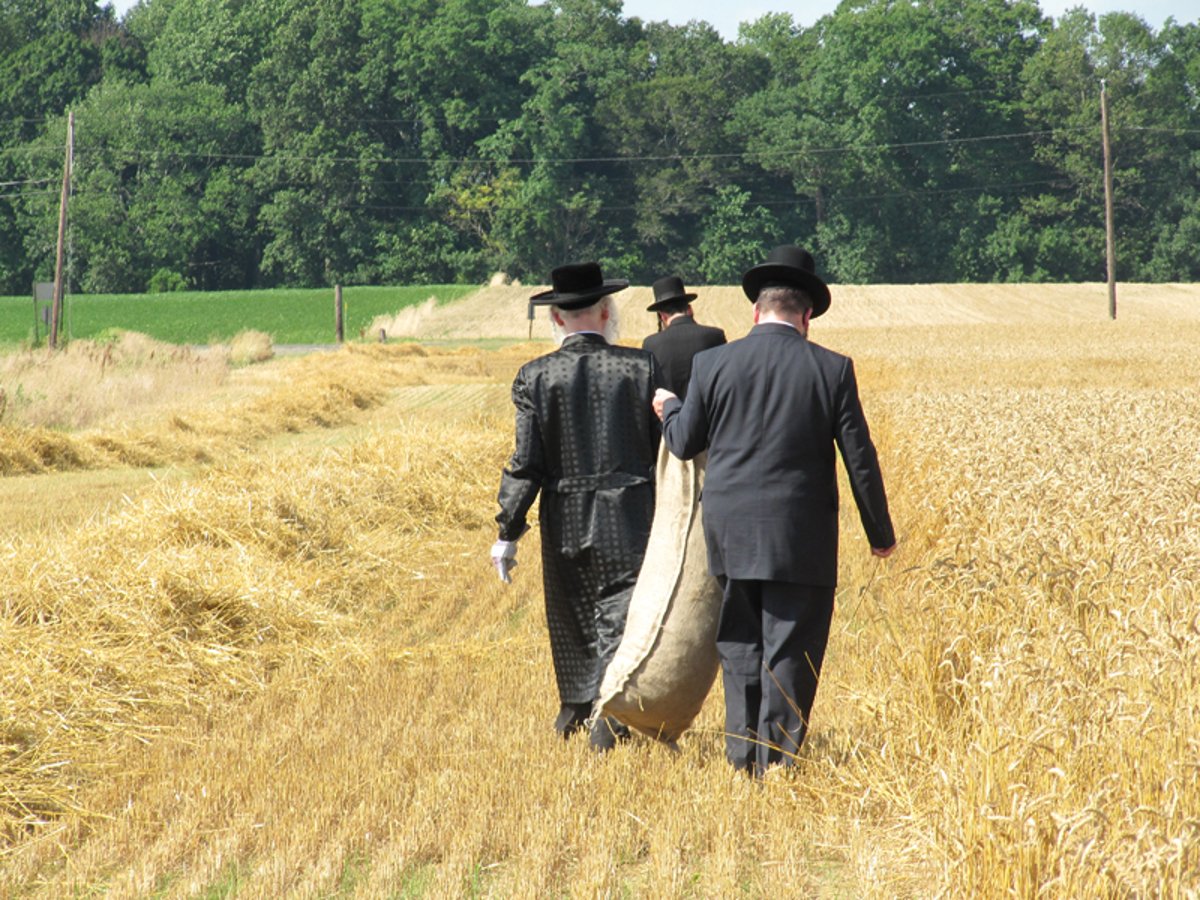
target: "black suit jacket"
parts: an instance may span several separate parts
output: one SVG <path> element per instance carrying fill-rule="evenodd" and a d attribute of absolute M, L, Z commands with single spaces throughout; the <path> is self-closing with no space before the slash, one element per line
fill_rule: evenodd
<path fill-rule="evenodd" d="M 708 448 L 703 504 L 710 572 L 736 579 L 760 579 L 821 586 L 837 585 L 838 499 L 835 446 L 840 450 L 863 525 L 872 548 L 888 548 L 895 543 L 882 476 L 859 399 L 852 360 L 812 343 L 788 324 L 768 323 L 756 326 L 745 338 L 696 355 L 686 402 L 668 400 L 664 407 L 663 436 L 671 452 L 685 460 Z"/>
<path fill-rule="evenodd" d="M 692 359 L 698 352 L 727 343 L 725 333 L 721 329 L 697 324 L 692 316 L 682 316 L 675 319 L 662 331 L 647 337 L 642 346 L 656 357 L 663 374 L 664 386 L 681 398 L 685 399 L 692 368 Z"/>

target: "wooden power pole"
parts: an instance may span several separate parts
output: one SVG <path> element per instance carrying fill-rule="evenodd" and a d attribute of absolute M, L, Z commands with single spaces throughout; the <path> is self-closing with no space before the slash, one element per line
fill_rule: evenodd
<path fill-rule="evenodd" d="M 336 341 L 340 344 L 344 342 L 344 307 L 342 286 L 340 284 L 334 286 L 335 326 L 335 333 Z"/>
<path fill-rule="evenodd" d="M 1101 107 L 1104 172 L 1106 234 L 1107 283 L 1108 289 L 1110 319 L 1116 320 L 1116 274 L 1112 163 L 1106 86 L 1106 82 L 1101 79 Z"/>
<path fill-rule="evenodd" d="M 57 347 L 62 318 L 64 287 L 63 271 L 64 259 L 64 250 L 68 200 L 70 192 L 73 160 L 74 124 L 74 111 L 68 113 L 68 117 L 64 173 L 60 201 L 60 209 L 58 223 L 55 272 L 51 319 L 49 326 L 49 348 Z"/>

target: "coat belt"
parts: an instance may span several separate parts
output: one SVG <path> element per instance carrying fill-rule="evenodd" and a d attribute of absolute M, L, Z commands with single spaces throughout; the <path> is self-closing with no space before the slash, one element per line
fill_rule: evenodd
<path fill-rule="evenodd" d="M 600 490 L 625 488 L 650 483 L 651 477 L 622 472 L 588 475 L 570 476 L 556 479 L 549 479 L 543 486 L 544 491 L 563 493 L 575 493 L 592 492 Z"/>

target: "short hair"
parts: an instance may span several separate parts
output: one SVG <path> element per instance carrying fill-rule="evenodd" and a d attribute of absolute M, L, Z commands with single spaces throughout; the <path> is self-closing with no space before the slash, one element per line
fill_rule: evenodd
<path fill-rule="evenodd" d="M 755 303 L 760 311 L 771 312 L 788 315 L 798 315 L 814 307 L 812 299 L 808 293 L 800 288 L 788 285 L 769 284 L 760 290 Z"/>

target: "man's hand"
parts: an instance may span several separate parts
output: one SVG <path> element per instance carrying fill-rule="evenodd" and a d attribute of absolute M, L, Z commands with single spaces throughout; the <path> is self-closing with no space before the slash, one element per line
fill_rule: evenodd
<path fill-rule="evenodd" d="M 678 399 L 677 395 L 672 392 L 662 388 L 657 388 L 652 403 L 652 405 L 655 413 L 661 422 L 663 418 L 663 408 L 667 399 Z"/>
<path fill-rule="evenodd" d="M 897 546 L 895 543 L 887 548 L 871 548 L 871 553 L 875 556 L 881 558 L 887 558 L 893 553 Z"/>
<path fill-rule="evenodd" d="M 498 540 L 491 548 L 491 560 L 498 573 L 499 577 L 503 583 L 508 584 L 512 582 L 511 570 L 517 566 L 516 555 L 517 546 L 515 541 Z"/>

